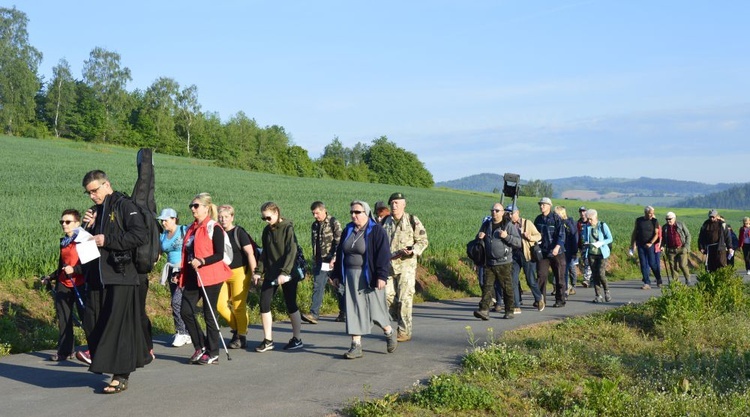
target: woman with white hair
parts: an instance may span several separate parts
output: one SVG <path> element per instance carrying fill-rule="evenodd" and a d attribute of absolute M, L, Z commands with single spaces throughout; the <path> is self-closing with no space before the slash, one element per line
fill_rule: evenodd
<path fill-rule="evenodd" d="M 352 221 L 344 228 L 337 251 L 336 260 L 332 274 L 334 285 L 345 285 L 347 333 L 352 337 L 351 347 L 343 356 L 348 359 L 362 358 L 361 335 L 370 333 L 373 324 L 377 325 L 383 330 L 386 337 L 388 354 L 397 348 L 396 333 L 391 325 L 386 300 L 385 289 L 389 274 L 391 254 L 388 236 L 382 226 L 370 218 L 370 208 L 367 202 L 356 200 L 350 203 L 350 213 Z"/>
<path fill-rule="evenodd" d="M 606 277 L 606 269 L 607 259 L 610 255 L 610 249 L 609 245 L 613 240 L 611 232 L 606 223 L 598 221 L 598 212 L 594 209 L 589 209 L 586 213 L 589 223 L 583 228 L 583 244 L 585 255 L 589 260 L 592 271 L 592 281 L 595 291 L 595 296 L 594 303 L 608 302 L 612 300 Z"/>

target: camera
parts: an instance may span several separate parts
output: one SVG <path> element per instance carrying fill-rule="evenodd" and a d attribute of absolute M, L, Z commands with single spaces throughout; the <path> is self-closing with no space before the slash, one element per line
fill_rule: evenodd
<path fill-rule="evenodd" d="M 125 266 L 132 262 L 132 254 L 128 251 L 113 251 L 110 255 L 111 261 L 113 268 L 116 273 L 125 273 Z"/>

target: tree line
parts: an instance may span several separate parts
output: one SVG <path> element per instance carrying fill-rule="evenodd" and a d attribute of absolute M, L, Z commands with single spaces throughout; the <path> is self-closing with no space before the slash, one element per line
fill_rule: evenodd
<path fill-rule="evenodd" d="M 150 147 L 161 153 L 212 160 L 225 167 L 303 177 L 328 178 L 429 188 L 434 185 L 432 175 L 416 155 L 399 147 L 385 136 L 373 139 L 369 144 L 359 142 L 352 148 L 344 147 L 336 136 L 317 159 L 310 158 L 306 149 L 294 144 L 282 125 L 261 127 L 241 110 L 224 122 L 216 112 L 204 110 L 198 100 L 198 87 L 194 84 L 185 86 L 170 77 L 160 77 L 144 90 L 127 90 L 128 83 L 132 81 L 131 70 L 122 64 L 119 53 L 99 47 L 93 48 L 84 63 L 81 78 L 75 77 L 67 60 L 63 58 L 53 67 L 51 80 L 46 81 L 37 73 L 43 54 L 29 43 L 26 14 L 14 8 L 0 8 L 0 122 L 4 133 L 8 135 L 39 138 L 56 137 L 81 141 L 117 144 L 132 147 Z"/>

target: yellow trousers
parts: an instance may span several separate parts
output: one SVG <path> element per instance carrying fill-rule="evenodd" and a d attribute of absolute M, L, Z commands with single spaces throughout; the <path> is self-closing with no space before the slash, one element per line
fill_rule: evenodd
<path fill-rule="evenodd" d="M 247 305 L 247 298 L 250 280 L 250 275 L 246 275 L 244 267 L 232 269 L 232 276 L 226 281 L 223 284 L 220 291 L 217 306 L 217 310 L 221 317 L 225 319 L 229 324 L 231 329 L 237 332 L 238 335 L 246 335 L 248 326 Z"/>

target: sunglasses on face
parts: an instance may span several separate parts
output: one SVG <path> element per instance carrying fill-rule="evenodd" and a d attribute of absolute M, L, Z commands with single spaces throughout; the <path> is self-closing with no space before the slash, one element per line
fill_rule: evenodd
<path fill-rule="evenodd" d="M 267 221 L 267 222 L 272 220 L 272 217 L 270 216 L 261 216 L 261 220 L 266 221 Z"/>
<path fill-rule="evenodd" d="M 352 210 L 351 209 L 350 214 L 354 214 L 358 215 L 364 213 L 364 211 L 356 210 Z"/>
<path fill-rule="evenodd" d="M 68 225 L 74 222 L 73 220 L 61 220 L 59 221 L 60 225 L 64 225 L 62 224 Z"/>
<path fill-rule="evenodd" d="M 494 213 L 500 212 L 503 210 L 497 209 L 491 209 L 490 211 Z"/>
<path fill-rule="evenodd" d="M 187 206 L 191 209 L 196 209 L 201 205 L 198 203 L 194 203 Z"/>

